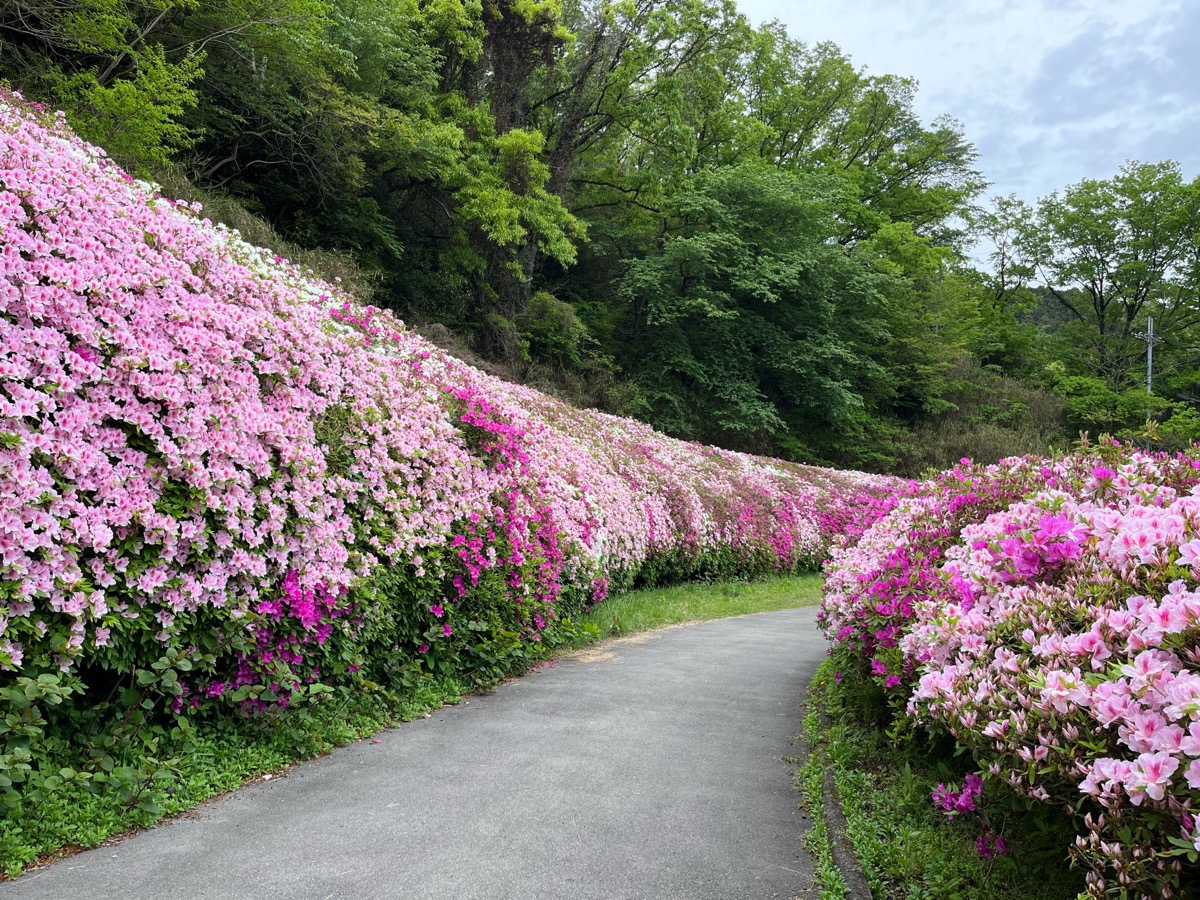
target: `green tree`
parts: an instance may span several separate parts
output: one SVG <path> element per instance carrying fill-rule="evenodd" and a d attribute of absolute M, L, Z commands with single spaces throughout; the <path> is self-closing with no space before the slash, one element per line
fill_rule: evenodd
<path fill-rule="evenodd" d="M 593 237 L 575 274 L 565 273 L 555 293 L 572 301 L 638 387 L 634 408 L 669 430 L 743 447 L 885 465 L 904 417 L 933 414 L 946 384 L 942 374 L 962 347 L 938 351 L 953 324 L 979 318 L 970 295 L 971 314 L 939 323 L 931 312 L 957 295 L 943 283 L 943 271 L 957 254 L 958 228 L 952 220 L 981 189 L 972 149 L 951 122 L 924 127 L 912 111 L 913 84 L 903 79 L 866 77 L 832 43 L 809 47 L 790 38 L 779 24 L 756 29 L 728 2 L 598 4 L 579 29 L 591 78 L 584 124 L 569 134 L 587 134 L 568 159 L 567 198 Z M 794 219 L 776 195 L 792 190 L 811 218 L 768 235 L 761 223 Z M 737 196 L 738 187 L 763 206 L 758 212 Z"/>
<path fill-rule="evenodd" d="M 395 166 L 380 184 L 381 204 L 397 222 L 408 256 L 436 277 L 397 287 L 402 302 L 421 317 L 449 321 L 472 334 L 475 349 L 517 371 L 524 358 L 519 323 L 535 290 L 535 274 L 546 259 L 560 266 L 571 265 L 585 230 L 552 187 L 545 133 L 533 122 L 533 108 L 547 72 L 562 65 L 562 54 L 570 36 L 563 25 L 561 4 L 547 0 L 496 0 L 479 4 L 444 2 L 421 9 L 423 32 L 441 66 L 428 117 L 457 130 L 456 152 L 444 171 L 415 174 Z"/>
<path fill-rule="evenodd" d="M 963 235 L 952 219 L 985 187 L 982 177 L 974 168 L 976 153 L 955 121 L 944 116 L 926 127 L 913 110 L 917 82 L 893 75 L 869 76 L 855 67 L 836 45 L 827 42 L 809 46 L 788 36 L 782 25 L 773 22 L 755 32 L 743 77 L 750 115 L 757 126 L 758 154 L 781 165 L 806 170 L 838 171 L 854 186 L 860 205 L 847 223 L 847 240 L 868 237 L 885 222 L 906 222 L 918 233 L 942 244 L 957 244 Z"/>
<path fill-rule="evenodd" d="M 202 75 L 203 50 L 187 45 L 168 52 L 161 43 L 172 25 L 195 10 L 198 0 L 146 0 L 137 3 L 118 0 L 9 0 L 0 6 L 0 74 L 17 87 L 64 110 L 79 135 L 100 145 L 123 162 L 136 168 L 149 164 L 164 165 L 194 142 L 196 134 L 184 121 L 198 100 L 194 84 Z"/>
<path fill-rule="evenodd" d="M 1160 332 L 1184 333 L 1200 321 L 1200 180 L 1185 181 L 1176 162 L 1129 163 L 1110 180 L 1086 180 L 1041 200 L 1036 215 L 1026 215 L 1019 232 L 1020 247 L 1037 268 L 1039 279 L 1074 321 L 1069 335 L 1085 352 L 1089 375 L 1103 379 L 1111 390 L 1119 392 L 1134 382 L 1145 345 L 1135 336 L 1152 314 Z"/>
<path fill-rule="evenodd" d="M 829 458 L 865 432 L 868 404 L 889 391 L 885 372 L 871 361 L 868 345 L 887 341 L 882 312 L 881 275 L 867 259 L 827 239 L 847 198 L 841 181 L 824 176 L 789 173 L 754 161 L 703 173 L 665 203 L 669 224 L 656 250 L 630 262 L 618 288 L 629 309 L 622 360 L 637 370 L 640 389 L 654 424 L 681 435 L 751 450 Z"/>

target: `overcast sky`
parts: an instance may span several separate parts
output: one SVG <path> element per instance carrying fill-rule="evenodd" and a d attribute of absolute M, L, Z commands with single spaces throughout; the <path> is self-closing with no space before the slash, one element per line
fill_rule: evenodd
<path fill-rule="evenodd" d="M 955 117 L 979 152 L 978 167 L 992 185 L 989 194 L 1016 194 L 1029 201 L 1087 178 L 1110 178 L 1126 160 L 1179 162 L 1187 179 L 1200 172 L 1200 0 L 736 0 L 742 11 L 757 23 L 779 18 L 792 36 L 811 44 L 830 39 L 869 73 L 911 76 L 920 81 L 915 109 L 926 122 L 943 113 Z"/>

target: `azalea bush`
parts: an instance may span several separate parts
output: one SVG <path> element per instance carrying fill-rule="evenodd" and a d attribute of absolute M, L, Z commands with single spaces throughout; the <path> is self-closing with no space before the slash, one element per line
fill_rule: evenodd
<path fill-rule="evenodd" d="M 203 218 L 201 209 L 174 202 L 129 177 L 50 114 L 0 94 L 0 574 L 0 787 L 8 805 L 37 800 L 66 777 L 106 784 L 121 767 L 112 747 L 129 740 L 153 749 L 163 728 L 184 729 L 196 715 L 260 715 L 320 700 L 336 690 L 397 690 L 436 673 L 486 682 L 528 665 L 546 647 L 570 636 L 569 618 L 628 584 L 694 575 L 756 576 L 818 567 L 841 525 L 821 511 L 891 492 L 891 479 L 785 464 L 672 440 L 637 422 L 580 410 L 483 374 L 436 349 L 395 320 Z M 89 745 L 82 766 L 52 765 L 76 733 L 98 733 L 80 719 L 103 708 L 119 724 Z"/>
<path fill-rule="evenodd" d="M 835 550 L 824 622 L 840 653 L 868 670 L 910 722 L 951 737 L 974 755 L 982 773 L 1032 800 L 1058 804 L 1077 817 L 1081 831 L 1071 853 L 1088 868 L 1092 895 L 1175 897 L 1199 877 L 1200 835 L 1194 813 L 1200 799 L 1200 454 L 1152 454 L 1106 441 L 1057 460 L 1009 460 L 979 470 L 965 465 L 936 479 L 923 496 L 907 499 L 869 530 L 855 549 Z"/>
<path fill-rule="evenodd" d="M 899 642 L 914 617 L 915 604 L 928 598 L 948 602 L 956 596 L 954 587 L 940 576 L 945 551 L 955 543 L 963 527 L 1023 496 L 1044 478 L 1039 467 L 1027 460 L 1011 460 L 1004 465 L 978 469 L 965 459 L 959 465 L 918 486 L 910 486 L 874 503 L 881 513 L 853 531 L 859 538 L 834 548 L 827 568 L 826 593 L 819 617 L 834 645 L 868 662 L 872 676 L 896 699 L 903 697 L 915 674 L 915 664 L 900 651 Z"/>

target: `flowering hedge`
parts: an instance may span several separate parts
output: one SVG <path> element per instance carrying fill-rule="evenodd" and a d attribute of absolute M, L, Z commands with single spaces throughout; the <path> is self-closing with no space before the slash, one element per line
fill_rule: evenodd
<path fill-rule="evenodd" d="M 894 486 L 886 479 L 779 463 L 670 439 L 635 421 L 570 408 L 546 396 L 494 379 L 442 353 L 386 313 L 363 307 L 326 284 L 125 175 L 53 117 L 11 94 L 0 97 L 0 651 L 0 782 L 10 803 L 36 777 L 52 705 L 73 695 L 79 707 L 124 684 L 123 702 L 158 713 L 287 706 L 340 685 L 399 683 L 433 670 L 490 678 L 527 663 L 565 618 L 633 581 L 700 573 L 755 575 L 818 565 L 844 521 L 837 511 L 849 504 L 868 510 Z"/>
<path fill-rule="evenodd" d="M 983 772 L 1031 798 L 1062 804 L 1077 816 L 1082 830 L 1071 852 L 1088 866 L 1092 895 L 1178 896 L 1182 886 L 1200 877 L 1196 862 L 1200 838 L 1194 815 L 1200 798 L 1200 454 L 1152 455 L 1107 441 L 1058 460 L 1016 459 L 981 469 L 966 465 L 945 473 L 869 529 L 856 547 L 834 551 L 823 613 L 828 633 L 843 654 L 854 655 L 915 723 L 944 732 L 972 751 Z"/>

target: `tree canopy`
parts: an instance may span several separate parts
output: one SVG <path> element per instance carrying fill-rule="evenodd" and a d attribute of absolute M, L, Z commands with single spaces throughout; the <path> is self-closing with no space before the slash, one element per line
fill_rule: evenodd
<path fill-rule="evenodd" d="M 1031 436 L 1016 426 L 1026 410 L 1064 402 L 1072 427 L 1130 429 L 1149 413 L 1183 434 L 1200 394 L 1194 374 L 1200 189 L 1172 163 L 1130 164 L 1112 179 L 1080 182 L 1032 207 L 1010 198 L 985 206 L 974 146 L 948 117 L 924 122 L 914 109 L 916 83 L 902 74 L 868 74 L 832 43 L 800 41 L 777 22 L 756 26 L 726 0 L 14 0 L 0 7 L 0 76 L 25 93 L 64 109 L 72 125 L 130 169 L 211 200 L 240 224 L 260 220 L 320 262 L 352 257 L 373 297 L 473 361 L 585 404 L 638 415 L 675 434 L 810 461 L 912 471 L 935 460 L 913 455 L 914 435 L 945 427 L 986 456 L 1031 449 L 1065 434 L 1050 423 Z M 1152 403 L 1136 391 L 1142 332 L 1150 315 L 1163 335 L 1161 397 Z M 982 270 L 967 253 L 979 238 L 993 242 L 992 265 Z"/>

